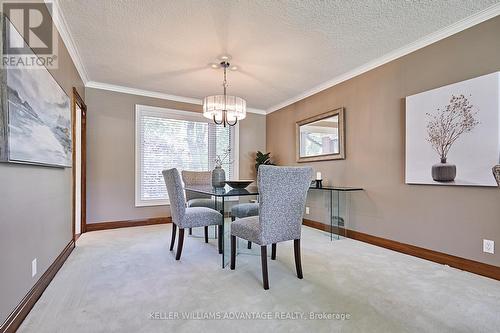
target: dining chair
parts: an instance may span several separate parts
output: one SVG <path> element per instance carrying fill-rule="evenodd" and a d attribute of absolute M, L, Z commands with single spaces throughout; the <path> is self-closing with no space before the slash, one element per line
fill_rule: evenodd
<path fill-rule="evenodd" d="M 258 215 L 259 208 L 259 204 L 257 203 L 240 203 L 242 204 L 237 204 L 232 207 L 231 210 L 231 219 L 233 222 L 238 218 L 243 218 L 247 217 L 256 216 Z M 252 248 L 252 242 L 248 240 L 247 248 L 250 249 Z"/>
<path fill-rule="evenodd" d="M 263 283 L 264 290 L 269 288 L 267 261 L 267 245 L 271 244 L 272 248 L 271 259 L 276 260 L 276 243 L 290 240 L 294 240 L 294 253 L 296 270 L 298 279 L 303 279 L 301 263 L 300 249 L 301 229 L 307 193 L 312 177 L 312 167 L 281 167 L 262 165 L 259 169 L 258 181 L 259 193 L 259 215 L 238 219 L 231 224 L 231 259 L 230 268 L 234 271 L 236 262 L 236 245 L 237 237 L 250 241 L 261 246 L 261 256 Z"/>
<path fill-rule="evenodd" d="M 181 175 L 182 179 L 185 186 L 197 186 L 201 185 L 206 186 L 211 186 L 211 171 L 190 171 L 182 170 Z M 215 203 L 211 196 L 199 193 L 189 192 L 189 191 L 185 193 L 188 207 L 205 207 L 215 209 Z M 205 227 L 205 239 L 208 243 L 208 227 Z M 189 234 L 192 235 L 192 228 L 189 228 Z"/>
<path fill-rule="evenodd" d="M 205 207 L 186 207 L 185 196 L 181 180 L 181 178 L 177 169 L 173 168 L 174 169 L 163 170 L 162 172 L 166 186 L 170 203 L 170 207 L 172 219 L 172 236 L 170 246 L 170 251 L 172 251 L 174 246 L 177 226 L 179 228 L 179 232 L 176 257 L 176 261 L 180 259 L 183 247 L 184 233 L 184 228 L 203 227 L 209 228 L 207 227 L 211 225 L 218 225 L 222 223 L 222 214 L 213 209 Z M 222 249 L 219 241 L 219 253 Z M 209 240 L 205 239 L 206 243 Z"/>

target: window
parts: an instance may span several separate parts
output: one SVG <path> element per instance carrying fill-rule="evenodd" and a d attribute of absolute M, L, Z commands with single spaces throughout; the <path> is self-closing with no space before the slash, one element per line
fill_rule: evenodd
<path fill-rule="evenodd" d="M 231 148 L 231 152 L 225 162 L 232 161 L 223 165 L 227 179 L 238 179 L 238 173 L 238 147 L 238 124 L 234 127 L 226 127 L 215 125 L 199 113 L 167 109 L 140 105 L 136 105 L 136 178 L 135 201 L 136 206 L 164 205 L 169 203 L 166 189 L 162 174 L 163 169 L 176 168 L 180 170 L 203 171 L 212 170 L 215 166 L 216 155 L 223 155 L 226 148 Z"/>

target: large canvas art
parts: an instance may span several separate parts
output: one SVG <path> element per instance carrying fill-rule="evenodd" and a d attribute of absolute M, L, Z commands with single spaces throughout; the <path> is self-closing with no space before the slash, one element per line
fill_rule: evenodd
<path fill-rule="evenodd" d="M 35 68 L 19 67 L 17 68 L 2 68 L 5 84 L 2 88 L 2 96 L 7 96 L 6 101 L 2 101 L 3 136 L 0 140 L 3 140 L 3 159 L 10 162 L 37 164 L 64 167 L 70 167 L 72 159 L 71 115 L 70 100 L 64 91 L 58 84 L 46 68 Z"/>
<path fill-rule="evenodd" d="M 453 84 L 410 96 L 406 97 L 406 183 L 413 184 L 491 186 L 498 186 L 492 172 L 492 168 L 499 163 L 500 157 L 500 71 L 472 79 Z"/>

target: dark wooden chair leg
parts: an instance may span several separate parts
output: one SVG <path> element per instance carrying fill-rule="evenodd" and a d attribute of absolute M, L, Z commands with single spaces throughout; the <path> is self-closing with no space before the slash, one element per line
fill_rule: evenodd
<path fill-rule="evenodd" d="M 302 280 L 303 276 L 301 263 L 300 244 L 300 239 L 296 239 L 295 241 L 294 239 L 294 252 L 296 269 L 297 273 L 297 277 Z"/>
<path fill-rule="evenodd" d="M 189 235 L 192 235 L 192 228 L 189 228 Z"/>
<path fill-rule="evenodd" d="M 223 243 L 224 237 L 222 233 L 222 227 L 219 225 L 217 226 L 218 230 L 218 246 L 219 254 L 222 254 L 223 252 Z"/>
<path fill-rule="evenodd" d="M 268 270 L 267 261 L 267 246 L 261 246 L 261 258 L 262 266 L 263 286 L 266 291 L 267 290 L 269 289 Z"/>
<path fill-rule="evenodd" d="M 235 269 L 236 255 L 236 236 L 231 235 L 231 256 L 230 269 L 233 270 Z"/>
<path fill-rule="evenodd" d="M 276 248 L 277 244 L 275 243 L 272 244 L 271 260 L 276 260 Z"/>
<path fill-rule="evenodd" d="M 170 251 L 172 251 L 174 246 L 175 242 L 176 231 L 177 227 L 175 223 L 172 223 L 172 233 L 170 247 Z"/>
<path fill-rule="evenodd" d="M 252 242 L 250 241 L 248 241 L 247 248 L 250 249 L 252 248 Z"/>
<path fill-rule="evenodd" d="M 205 226 L 204 229 L 205 243 L 208 243 L 208 226 Z"/>
<path fill-rule="evenodd" d="M 179 232 L 177 249 L 176 256 L 176 260 L 180 260 L 183 246 L 184 236 L 184 228 L 179 228 Z"/>

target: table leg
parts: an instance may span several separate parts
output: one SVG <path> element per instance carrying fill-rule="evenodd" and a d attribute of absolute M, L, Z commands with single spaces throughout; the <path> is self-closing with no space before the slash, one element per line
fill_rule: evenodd
<path fill-rule="evenodd" d="M 229 260 L 229 256 L 226 255 L 225 250 L 225 245 L 226 239 L 224 227 L 225 221 L 225 200 L 223 196 L 221 199 L 221 206 L 219 210 L 222 216 L 221 226 L 220 224 L 218 227 L 219 231 L 218 235 L 218 239 L 220 248 L 219 249 L 219 253 L 222 254 L 222 268 L 224 268 L 227 264 Z"/>
<path fill-rule="evenodd" d="M 342 193 L 343 196 L 343 193 L 344 192 L 339 192 L 341 191 L 337 192 L 337 217 L 338 235 L 338 239 L 340 239 L 340 223 L 341 219 L 340 206 L 340 199 L 341 193 Z M 345 228 L 343 228 L 344 232 L 345 233 Z M 345 234 L 343 235 L 345 236 Z"/>
<path fill-rule="evenodd" d="M 340 196 L 342 192 L 338 191 L 334 191 L 336 194 L 336 212 L 335 219 L 336 217 L 337 234 L 336 239 L 339 240 L 340 238 L 340 220 L 341 216 L 340 205 Z"/>
<path fill-rule="evenodd" d="M 214 238 L 217 239 L 218 237 L 218 227 L 216 226 L 214 226 Z M 213 197 L 214 201 L 214 204 L 215 210 L 218 210 L 217 206 L 218 200 L 217 202 L 217 197 Z"/>
<path fill-rule="evenodd" d="M 333 191 L 329 191 L 330 193 L 330 213 L 329 211 L 330 219 L 330 240 L 333 241 L 333 224 L 334 216 L 333 199 Z"/>
<path fill-rule="evenodd" d="M 216 237 L 218 241 L 218 248 L 219 254 L 223 254 L 223 246 L 222 242 L 221 233 L 222 230 L 221 225 L 217 225 L 216 228 L 216 233 L 217 233 Z M 215 206 L 216 210 L 223 214 L 223 211 L 221 211 L 220 202 L 219 202 L 216 197 L 216 204 Z M 224 221 L 224 218 L 222 215 L 222 225 Z"/>

